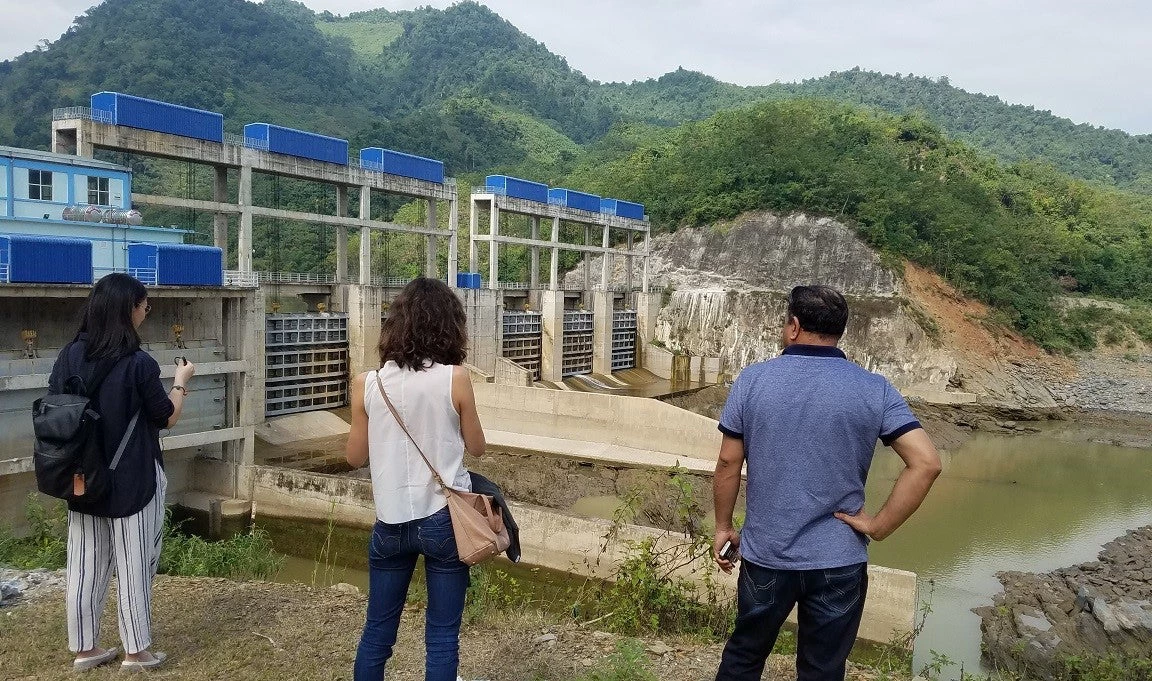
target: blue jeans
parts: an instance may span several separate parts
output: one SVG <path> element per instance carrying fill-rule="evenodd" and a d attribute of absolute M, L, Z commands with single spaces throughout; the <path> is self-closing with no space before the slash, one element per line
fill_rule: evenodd
<path fill-rule="evenodd" d="M 796 571 L 769 569 L 743 561 L 738 580 L 738 611 L 735 629 L 724 649 L 716 681 L 759 681 L 780 629 L 793 607 L 798 605 L 797 681 L 843 681 L 848 657 L 856 638 L 866 597 L 868 580 L 866 563 L 831 569 Z"/>
<path fill-rule="evenodd" d="M 370 579 L 367 618 L 355 660 L 354 681 L 379 681 L 384 678 L 385 665 L 392 654 L 410 581 L 419 555 L 424 555 L 428 596 L 425 633 L 426 661 L 425 681 L 456 681 L 459 659 L 459 634 L 469 580 L 469 567 L 459 560 L 448 508 L 444 508 L 429 517 L 400 524 L 388 524 L 376 521 L 369 548 Z"/>

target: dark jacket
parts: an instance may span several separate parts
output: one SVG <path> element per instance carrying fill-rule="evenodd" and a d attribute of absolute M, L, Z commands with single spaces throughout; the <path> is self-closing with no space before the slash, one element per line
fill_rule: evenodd
<path fill-rule="evenodd" d="M 175 408 L 161 383 L 159 364 L 143 350 L 138 351 L 116 360 L 100 386 L 95 399 L 101 417 L 99 433 L 106 458 L 109 463 L 134 414 L 140 412 L 133 434 L 111 479 L 111 491 L 102 499 L 93 503 L 68 502 L 70 510 L 101 517 L 127 517 L 140 511 L 152 500 L 156 491 L 156 464 L 163 465 L 158 432 L 166 425 Z M 49 393 L 60 393 L 68 378 L 77 375 L 87 378 L 94 373 L 96 364 L 85 360 L 86 334 L 81 334 L 75 341 L 64 348 L 58 357 L 49 380 Z"/>
<path fill-rule="evenodd" d="M 492 496 L 501 510 L 503 519 L 511 540 L 510 544 L 505 553 L 512 562 L 520 562 L 521 554 L 518 526 L 511 513 L 507 503 L 499 486 L 481 474 L 470 472 L 472 492 Z"/>

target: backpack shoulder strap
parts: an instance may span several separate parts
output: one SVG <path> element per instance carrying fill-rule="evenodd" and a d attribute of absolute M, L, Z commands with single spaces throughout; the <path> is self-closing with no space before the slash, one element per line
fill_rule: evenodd
<path fill-rule="evenodd" d="M 95 363 L 95 367 L 90 377 L 86 381 L 82 379 L 85 389 L 85 395 L 91 399 L 95 398 L 100 387 L 114 366 L 120 362 L 116 361 L 106 361 L 100 361 Z"/>

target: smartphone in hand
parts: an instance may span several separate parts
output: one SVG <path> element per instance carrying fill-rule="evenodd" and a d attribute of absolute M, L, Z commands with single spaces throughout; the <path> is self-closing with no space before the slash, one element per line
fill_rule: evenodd
<path fill-rule="evenodd" d="M 719 557 L 724 560 L 726 560 L 734 564 L 739 561 L 739 556 L 738 549 L 734 547 L 731 541 L 726 541 L 720 550 Z"/>

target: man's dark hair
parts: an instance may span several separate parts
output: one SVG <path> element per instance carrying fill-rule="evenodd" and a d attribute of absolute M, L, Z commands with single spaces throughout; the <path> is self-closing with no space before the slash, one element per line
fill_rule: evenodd
<path fill-rule="evenodd" d="M 816 286 L 797 286 L 789 293 L 787 314 L 789 320 L 793 317 L 797 318 L 802 330 L 827 337 L 840 338 L 844 334 L 848 317 L 848 305 L 842 294 L 832 287 L 818 285 Z"/>
<path fill-rule="evenodd" d="M 140 281 L 124 273 L 111 273 L 100 279 L 90 293 L 83 310 L 79 333 L 87 333 L 86 360 L 91 361 L 102 359 L 116 359 L 131 354 L 140 348 L 140 338 L 132 322 L 133 309 L 147 298 L 147 289 Z"/>
<path fill-rule="evenodd" d="M 462 303 L 452 290 L 442 281 L 421 277 L 410 282 L 398 295 L 389 308 L 379 341 L 379 351 L 382 365 L 390 360 L 402 368 L 419 371 L 424 369 L 426 361 L 447 365 L 459 365 L 467 358 L 465 347 L 467 343 L 466 319 Z"/>

